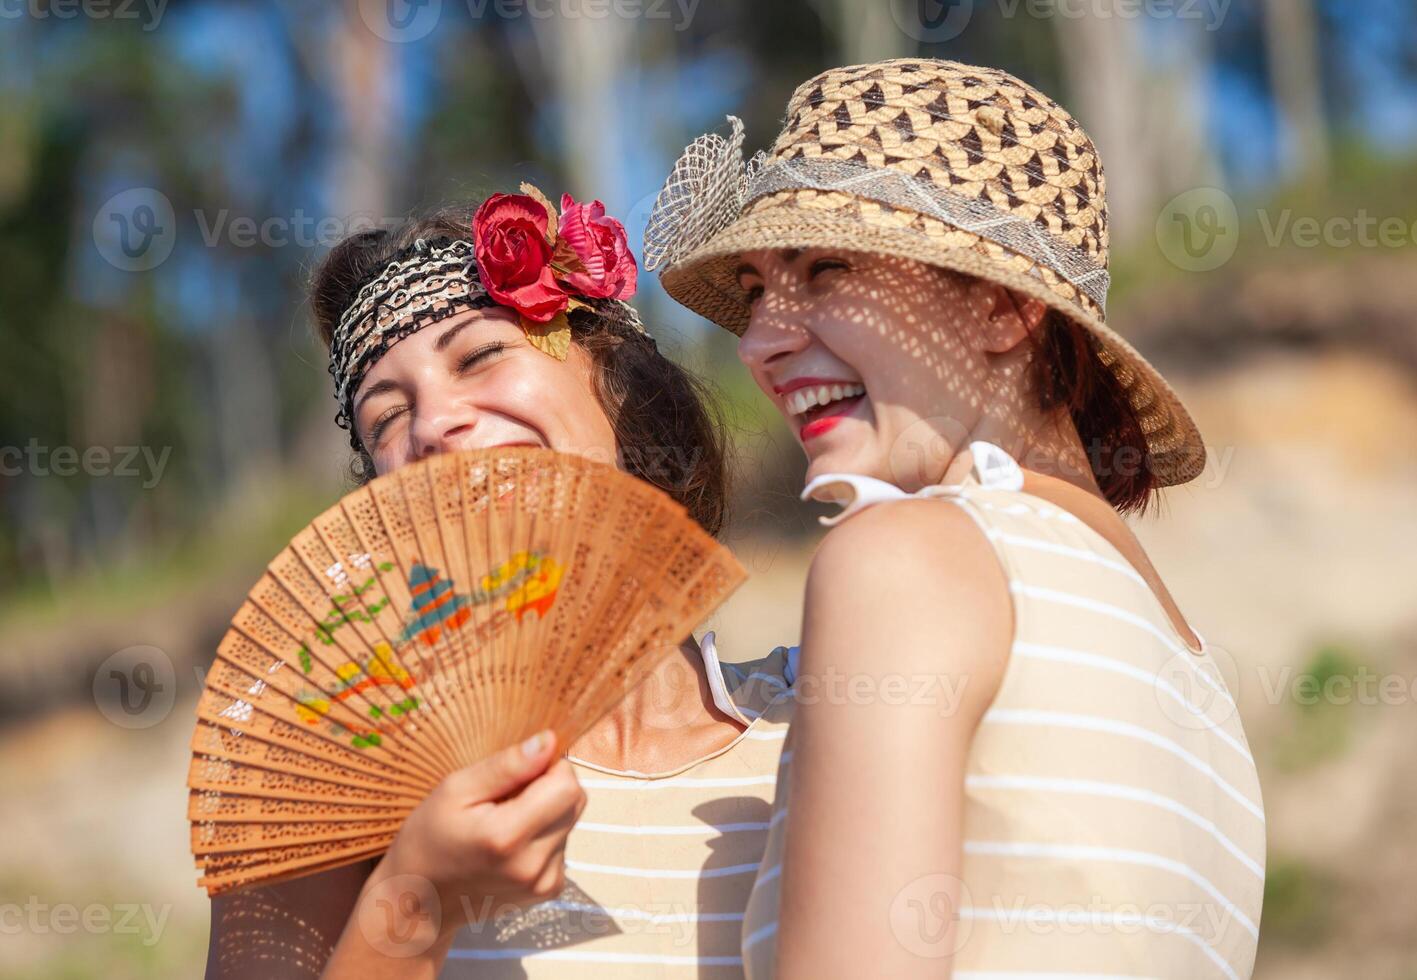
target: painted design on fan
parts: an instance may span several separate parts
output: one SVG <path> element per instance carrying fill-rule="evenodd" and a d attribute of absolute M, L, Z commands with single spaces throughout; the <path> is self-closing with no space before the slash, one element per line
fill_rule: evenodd
<path fill-rule="evenodd" d="M 328 697 L 320 693 L 302 692 L 298 697 L 297 713 L 307 724 L 318 725 L 322 720 L 327 721 L 337 735 L 351 734 L 353 748 L 380 744 L 380 732 L 374 728 L 356 731 L 328 716 L 333 702 L 345 702 L 351 695 L 381 686 L 395 686 L 407 691 L 414 686 L 414 678 L 396 662 L 391 645 L 381 640 L 375 646 L 371 656 L 362 664 L 349 660 L 334 670 L 339 680 L 335 691 Z M 374 705 L 369 707 L 368 715 L 376 721 L 385 717 L 399 718 L 418 708 L 420 703 L 416 696 L 411 695 L 385 708 Z"/>
<path fill-rule="evenodd" d="M 341 627 L 355 621 L 372 623 L 375 616 L 387 606 L 390 600 L 385 596 L 361 601 L 362 596 L 377 584 L 377 575 L 370 575 L 363 583 L 352 586 L 348 591 L 331 596 L 331 607 L 315 628 L 315 636 L 326 645 L 334 644 L 334 632 Z M 395 567 L 392 562 L 384 561 L 376 566 L 379 571 L 391 571 Z M 366 608 L 355 608 L 351 605 L 358 600 L 363 602 Z"/>
<path fill-rule="evenodd" d="M 407 579 L 412 598 L 410 612 L 413 617 L 405 626 L 400 636 L 400 643 L 415 639 L 429 647 L 437 643 L 444 629 L 452 630 L 464 624 L 471 616 L 471 606 L 478 602 L 476 597 L 455 593 L 453 581 L 443 579 L 439 570 L 416 561 Z"/>
<path fill-rule="evenodd" d="M 445 630 L 454 630 L 466 623 L 471 614 L 471 607 L 505 598 L 505 607 L 520 622 L 528 610 L 544 617 L 554 603 L 564 571 L 562 564 L 538 551 L 519 551 L 481 578 L 476 589 L 469 594 L 456 593 L 453 581 L 443 578 L 438 569 L 416 562 L 409 576 L 409 585 L 413 598 L 409 613 L 412 617 L 400 636 L 400 642 L 415 639 L 428 646 L 436 645 Z"/>
<path fill-rule="evenodd" d="M 484 576 L 470 595 L 456 592 L 455 584 L 437 569 L 416 561 L 408 577 L 411 617 L 400 634 L 397 643 L 419 642 L 429 646 L 436 645 L 445 630 L 455 630 L 471 619 L 472 607 L 505 598 L 505 612 L 498 612 L 485 626 L 495 630 L 499 618 L 511 614 L 519 623 L 529 610 L 544 617 L 554 603 L 564 574 L 564 565 L 538 551 L 519 551 Z M 352 695 L 381 686 L 396 686 L 409 692 L 416 679 L 400 666 L 390 643 L 380 640 L 365 663 L 349 660 L 335 668 L 336 684 L 331 692 L 304 690 L 297 695 L 299 717 L 308 725 L 327 724 L 338 737 L 350 736 L 353 748 L 378 746 L 390 720 L 401 719 L 421 706 L 413 694 L 384 708 L 374 704 L 366 710 L 375 727 L 357 730 L 329 716 L 334 703 L 347 701 Z M 343 607 L 360 596 L 377 581 L 373 577 L 332 598 L 333 610 L 316 628 L 316 636 L 326 643 L 334 643 L 333 631 L 352 621 L 368 621 L 390 602 L 387 596 L 369 604 L 366 611 Z M 302 643 L 298 655 L 303 673 L 312 674 L 315 664 L 309 646 Z M 386 562 L 377 566 L 385 572 L 394 566 Z"/>
<path fill-rule="evenodd" d="M 491 595 L 510 584 L 517 583 L 507 600 L 506 607 L 520 622 L 527 611 L 535 611 L 539 617 L 544 617 L 554 603 L 564 571 L 564 565 L 538 552 L 519 552 L 482 580 L 483 590 Z"/>

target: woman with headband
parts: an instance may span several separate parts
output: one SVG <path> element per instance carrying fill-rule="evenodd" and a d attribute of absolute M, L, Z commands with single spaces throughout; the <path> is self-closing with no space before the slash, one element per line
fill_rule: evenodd
<path fill-rule="evenodd" d="M 382 859 L 214 899 L 208 978 L 545 977 L 621 976 L 623 970 L 648 970 L 656 976 L 738 975 L 742 914 L 766 838 L 768 806 L 785 729 L 771 705 L 788 683 L 785 649 L 749 665 L 720 667 L 710 633 L 699 646 L 691 637 L 574 746 L 553 745 L 548 732 L 449 777 L 413 812 Z M 726 482 L 721 432 L 694 378 L 660 354 L 629 303 L 638 275 L 621 226 L 601 206 L 562 199 L 560 213 L 533 187 L 519 195 L 495 194 L 476 208 L 445 209 L 395 230 L 354 235 L 336 246 L 315 273 L 311 295 L 317 326 L 329 351 L 341 426 L 349 429 L 358 472 L 364 479 L 443 451 L 526 445 L 598 457 L 664 489 L 712 534 L 723 527 Z"/>
<path fill-rule="evenodd" d="M 797 88 L 773 148 L 743 167 L 742 131 L 696 140 L 677 165 L 651 219 L 645 256 L 674 298 L 738 335 L 740 359 L 798 436 L 808 462 L 805 497 L 842 505 L 808 572 L 795 712 L 782 761 L 771 834 L 744 925 L 744 966 L 752 978 L 889 977 L 1249 977 L 1255 955 L 1264 875 L 1264 816 L 1254 762 L 1213 652 L 1189 625 L 1122 517 L 1202 472 L 1206 452 L 1193 422 L 1166 381 L 1105 322 L 1108 243 L 1103 174 L 1095 147 L 1069 114 L 1044 94 L 1002 71 L 922 58 L 828 70 Z"/>

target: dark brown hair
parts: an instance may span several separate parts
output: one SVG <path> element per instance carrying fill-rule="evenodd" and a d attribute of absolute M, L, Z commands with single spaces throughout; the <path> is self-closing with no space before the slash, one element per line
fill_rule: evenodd
<path fill-rule="evenodd" d="M 615 433 L 620 468 L 664 490 L 712 535 L 723 530 L 727 509 L 727 477 L 724 429 L 703 381 L 662 355 L 650 338 L 584 309 L 571 312 L 572 341 L 586 351 L 592 360 L 594 392 Z M 390 230 L 376 230 L 351 235 L 335 245 L 313 274 L 309 292 L 316 328 L 327 350 L 337 324 L 362 284 L 418 239 L 468 238 L 476 205 L 446 207 Z M 373 462 L 362 449 L 351 466 L 361 483 L 373 476 Z"/>
<path fill-rule="evenodd" d="M 1124 390 L 1097 354 L 1097 341 L 1089 330 L 1052 308 L 1034 333 L 1033 387 L 1040 406 L 1045 411 L 1066 409 L 1082 442 L 1100 490 L 1119 513 L 1144 512 L 1160 485 L 1150 465 L 1145 434 Z"/>

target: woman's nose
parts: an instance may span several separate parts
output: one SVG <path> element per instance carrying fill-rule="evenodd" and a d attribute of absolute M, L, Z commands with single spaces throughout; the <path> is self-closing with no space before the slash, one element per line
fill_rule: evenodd
<path fill-rule="evenodd" d="M 477 412 L 475 407 L 458 398 L 435 395 L 425 398 L 416 410 L 411 429 L 412 440 L 416 458 L 420 459 L 439 453 L 451 451 L 460 448 L 477 424 Z"/>
<path fill-rule="evenodd" d="M 802 310 L 796 309 L 791 299 L 775 290 L 768 289 L 754 306 L 748 326 L 740 336 L 738 346 L 739 359 L 750 369 L 767 367 L 780 358 L 804 349 L 810 343 L 810 333 L 802 324 Z"/>

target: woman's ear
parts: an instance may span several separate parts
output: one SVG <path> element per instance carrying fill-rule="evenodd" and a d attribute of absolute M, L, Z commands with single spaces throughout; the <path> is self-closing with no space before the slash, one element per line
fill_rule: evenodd
<path fill-rule="evenodd" d="M 988 353 L 1002 354 L 1013 350 L 1042 322 L 1047 312 L 1047 306 L 1035 298 L 1018 296 L 1002 285 L 981 281 L 976 284 L 983 302 L 985 349 Z"/>

